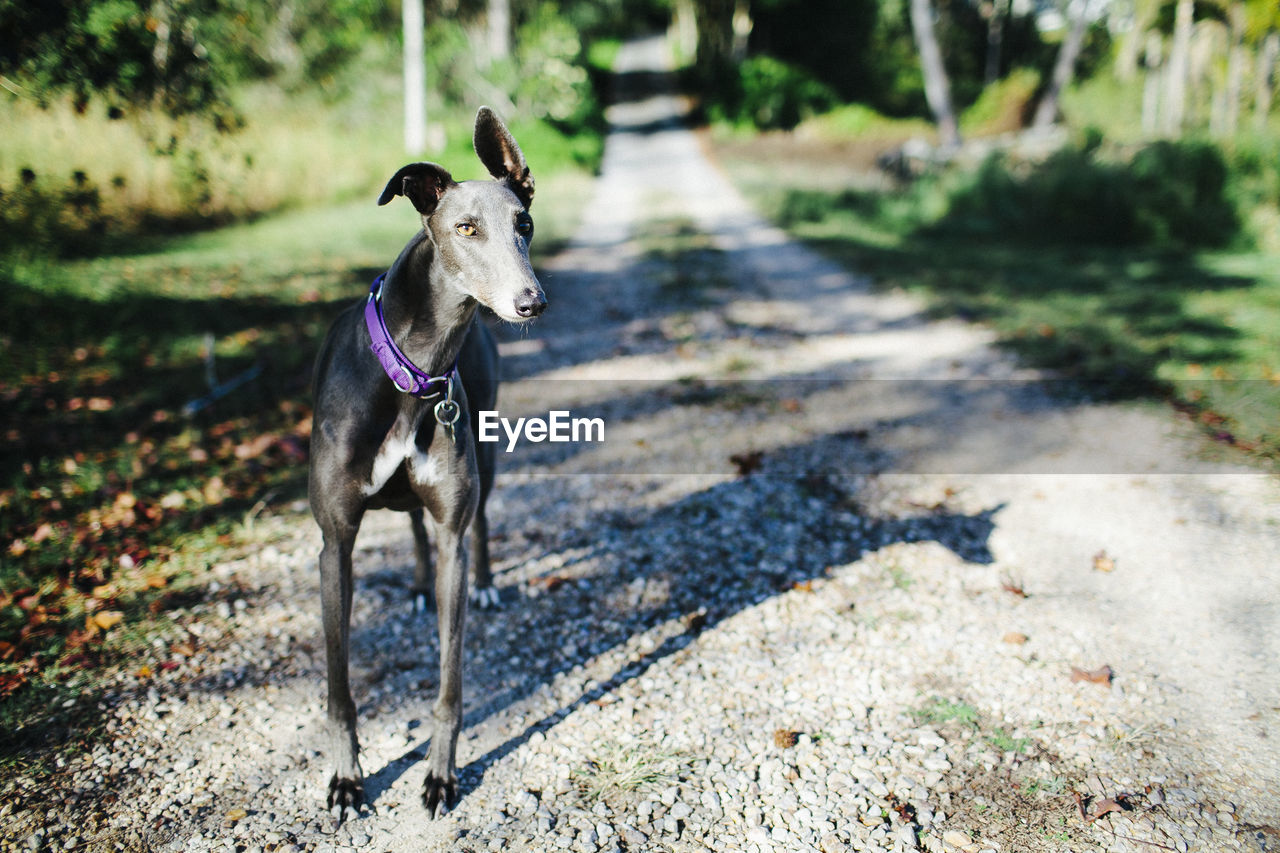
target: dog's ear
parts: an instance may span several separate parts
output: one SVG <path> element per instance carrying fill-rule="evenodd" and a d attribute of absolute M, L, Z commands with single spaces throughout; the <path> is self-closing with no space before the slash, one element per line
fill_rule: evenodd
<path fill-rule="evenodd" d="M 398 195 L 402 195 L 408 198 L 421 215 L 428 215 L 434 211 L 446 189 L 456 184 L 449 172 L 437 164 L 426 162 L 420 162 L 407 165 L 398 170 L 387 184 L 378 200 L 378 205 L 385 205 Z"/>
<path fill-rule="evenodd" d="M 507 181 L 515 194 L 526 208 L 530 207 L 534 194 L 534 181 L 519 146 L 500 118 L 488 106 L 482 106 L 477 113 L 473 142 L 476 153 L 485 167 L 495 179 Z"/>

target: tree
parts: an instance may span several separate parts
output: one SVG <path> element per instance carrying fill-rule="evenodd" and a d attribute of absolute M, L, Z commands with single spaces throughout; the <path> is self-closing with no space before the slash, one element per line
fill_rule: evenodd
<path fill-rule="evenodd" d="M 1194 0 L 1177 0 L 1173 40 L 1166 67 L 1166 77 L 1163 130 L 1166 134 L 1175 135 L 1181 131 L 1185 120 L 1187 92 L 1190 74 L 1190 51 L 1194 14 Z"/>
<path fill-rule="evenodd" d="M 413 157 L 420 154 L 426 149 L 426 125 L 425 94 L 426 82 L 424 44 L 424 13 L 422 0 L 403 0 L 404 62 L 404 137 L 406 152 Z"/>
<path fill-rule="evenodd" d="M 1036 129 L 1048 128 L 1056 121 L 1061 92 L 1069 85 L 1074 75 L 1075 65 L 1079 56 L 1088 24 L 1088 0 L 1076 0 L 1072 5 L 1076 12 L 1071 18 L 1070 28 L 1059 50 L 1049 85 L 1038 106 L 1032 122 L 1032 127 Z"/>
<path fill-rule="evenodd" d="M 511 15 L 510 0 L 488 0 L 488 38 L 490 58 L 495 61 L 503 61 L 509 58 L 511 53 Z"/>
<path fill-rule="evenodd" d="M 961 140 L 951 94 L 950 82 L 942 57 L 934 27 L 934 11 L 929 0 L 910 0 L 910 15 L 920 57 L 926 98 L 938 126 L 941 144 L 944 149 L 954 149 L 959 147 Z"/>

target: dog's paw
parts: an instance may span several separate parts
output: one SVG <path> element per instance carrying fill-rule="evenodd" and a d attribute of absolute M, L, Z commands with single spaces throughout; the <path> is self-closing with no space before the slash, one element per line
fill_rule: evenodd
<path fill-rule="evenodd" d="M 450 774 L 448 778 L 442 778 L 429 771 L 425 778 L 423 794 L 423 802 L 428 814 L 433 820 L 445 815 L 456 799 L 458 790 L 458 783 L 456 775 Z"/>
<path fill-rule="evenodd" d="M 329 810 L 340 824 L 348 819 L 357 817 L 365 805 L 363 781 L 359 779 L 340 778 L 335 774 L 330 780 L 329 785 L 327 803 Z"/>
<path fill-rule="evenodd" d="M 481 588 L 472 588 L 470 595 L 470 599 L 473 606 L 481 610 L 496 610 L 501 608 L 501 597 L 496 587 L 489 586 Z"/>

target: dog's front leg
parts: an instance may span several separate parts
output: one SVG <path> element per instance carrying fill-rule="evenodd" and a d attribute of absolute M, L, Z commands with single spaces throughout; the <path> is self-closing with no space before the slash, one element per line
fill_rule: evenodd
<path fill-rule="evenodd" d="M 458 526 L 437 524 L 438 555 L 435 582 L 440 652 L 440 681 L 439 694 L 433 711 L 434 725 L 427 762 L 423 799 L 427 811 L 434 818 L 442 815 L 457 796 L 456 747 L 462 720 L 462 656 L 464 641 L 464 626 L 467 603 L 467 559 L 462 531 Z"/>
<path fill-rule="evenodd" d="M 353 590 L 352 559 L 355 531 L 335 535 L 325 531 L 323 548 L 320 557 L 322 612 L 327 662 L 328 704 L 331 750 L 335 765 L 334 773 L 329 783 L 327 806 L 342 820 L 359 810 L 364 801 L 363 775 L 358 759 L 358 743 L 356 731 L 356 707 L 351 694 L 349 679 L 349 629 Z"/>

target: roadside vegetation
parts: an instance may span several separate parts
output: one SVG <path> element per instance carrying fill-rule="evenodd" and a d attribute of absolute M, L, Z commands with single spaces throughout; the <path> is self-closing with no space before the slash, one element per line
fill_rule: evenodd
<path fill-rule="evenodd" d="M 1179 30 L 1188 24 L 1186 3 L 1137 2 L 1134 26 L 1113 22 L 1109 14 L 1081 23 L 1067 15 L 1056 31 L 998 4 L 937 4 L 934 18 L 962 146 L 948 150 L 928 98 L 906 3 L 866 2 L 821 4 L 822 32 L 801 31 L 794 3 L 780 2 L 760 10 L 749 36 L 726 44 L 746 60 L 737 65 L 705 60 L 711 51 L 693 51 L 686 77 L 699 92 L 720 159 L 762 210 L 785 228 L 887 288 L 919 292 L 936 314 L 988 324 L 1025 363 L 1050 370 L 1066 393 L 1098 399 L 1168 400 L 1218 441 L 1269 467 L 1280 458 L 1280 149 L 1280 118 L 1272 107 L 1280 42 L 1280 10 L 1262 3 L 1195 4 L 1191 21 L 1200 62 L 1177 71 Z M 1050 125 L 1040 119 L 1073 27 L 1083 31 Z M 839 39 L 856 19 L 862 44 L 854 51 Z"/>

